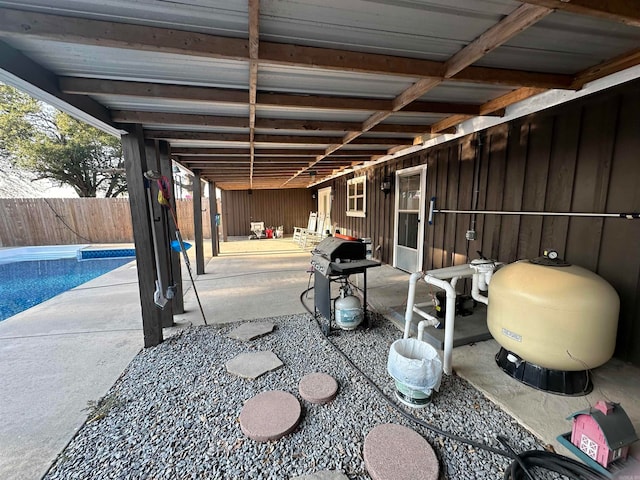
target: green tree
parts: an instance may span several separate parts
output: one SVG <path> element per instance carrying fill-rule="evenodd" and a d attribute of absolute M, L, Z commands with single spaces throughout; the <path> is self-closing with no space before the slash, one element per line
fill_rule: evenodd
<path fill-rule="evenodd" d="M 98 193 L 107 197 L 116 197 L 126 191 L 126 184 L 120 139 L 105 133 L 47 105 L 38 101 L 8 85 L 0 84 L 0 152 L 7 156 L 15 165 L 35 173 L 38 179 L 49 179 L 61 185 L 66 184 L 72 186 L 80 197 L 95 197 Z"/>

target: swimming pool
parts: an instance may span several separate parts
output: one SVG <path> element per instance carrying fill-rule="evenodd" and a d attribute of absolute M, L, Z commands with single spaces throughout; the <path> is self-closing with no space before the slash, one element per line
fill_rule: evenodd
<path fill-rule="evenodd" d="M 79 261 L 75 258 L 59 258 L 55 259 L 24 261 L 20 261 L 9 263 L 0 263 L 0 321 L 45 301 L 61 293 L 84 283 L 108 272 L 133 260 L 133 258 L 104 258 Z"/>

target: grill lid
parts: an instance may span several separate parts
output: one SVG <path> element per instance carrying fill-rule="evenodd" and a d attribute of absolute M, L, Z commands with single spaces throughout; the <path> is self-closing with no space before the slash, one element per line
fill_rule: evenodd
<path fill-rule="evenodd" d="M 311 253 L 314 255 L 320 256 L 332 262 L 339 262 L 342 260 L 360 260 L 366 258 L 366 249 L 365 244 L 359 241 L 351 241 L 333 237 L 328 237 L 319 242 L 318 244 Z"/>

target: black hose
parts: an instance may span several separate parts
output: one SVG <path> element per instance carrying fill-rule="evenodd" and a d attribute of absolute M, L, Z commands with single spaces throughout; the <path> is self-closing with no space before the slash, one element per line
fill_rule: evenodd
<path fill-rule="evenodd" d="M 517 454 L 508 444 L 506 439 L 501 436 L 496 437 L 506 449 L 502 450 L 443 430 L 414 416 L 402 409 L 399 405 L 383 392 L 381 388 L 352 361 L 326 334 L 315 313 L 309 309 L 303 299 L 306 294 L 315 287 L 311 286 L 300 294 L 300 301 L 305 310 L 312 315 L 322 334 L 331 347 L 354 369 L 358 372 L 365 381 L 395 410 L 403 417 L 411 422 L 415 423 L 428 430 L 457 442 L 469 445 L 475 448 L 512 459 L 512 463 L 503 476 L 504 480 L 522 480 L 526 478 L 534 480 L 531 472 L 534 467 L 542 468 L 552 472 L 560 473 L 572 480 L 608 480 L 608 477 L 583 464 L 565 456 L 550 452 L 538 450 L 532 450 Z"/>
<path fill-rule="evenodd" d="M 344 360 L 356 370 L 374 390 L 376 390 L 389 404 L 392 407 L 405 418 L 424 427 L 438 434 L 459 442 L 467 444 L 477 448 L 485 450 L 504 456 L 511 456 L 505 452 L 490 446 L 444 431 L 406 412 L 384 393 L 380 387 L 368 376 L 336 345 L 324 334 L 324 331 L 321 327 L 320 330 L 323 334 L 328 342 Z M 303 301 L 303 296 L 315 287 L 311 287 L 301 293 L 300 300 L 303 306 L 314 318 L 318 324 L 316 317 Z"/>

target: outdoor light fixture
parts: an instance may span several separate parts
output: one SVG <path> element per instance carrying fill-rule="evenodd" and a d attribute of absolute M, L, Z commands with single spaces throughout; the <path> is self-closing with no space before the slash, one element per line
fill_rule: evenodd
<path fill-rule="evenodd" d="M 381 184 L 381 190 L 386 194 L 384 195 L 388 194 L 391 190 L 392 181 L 391 183 L 391 177 L 385 176 Z"/>
<path fill-rule="evenodd" d="M 252 189 L 248 189 L 248 195 L 252 195 L 253 193 Z"/>

